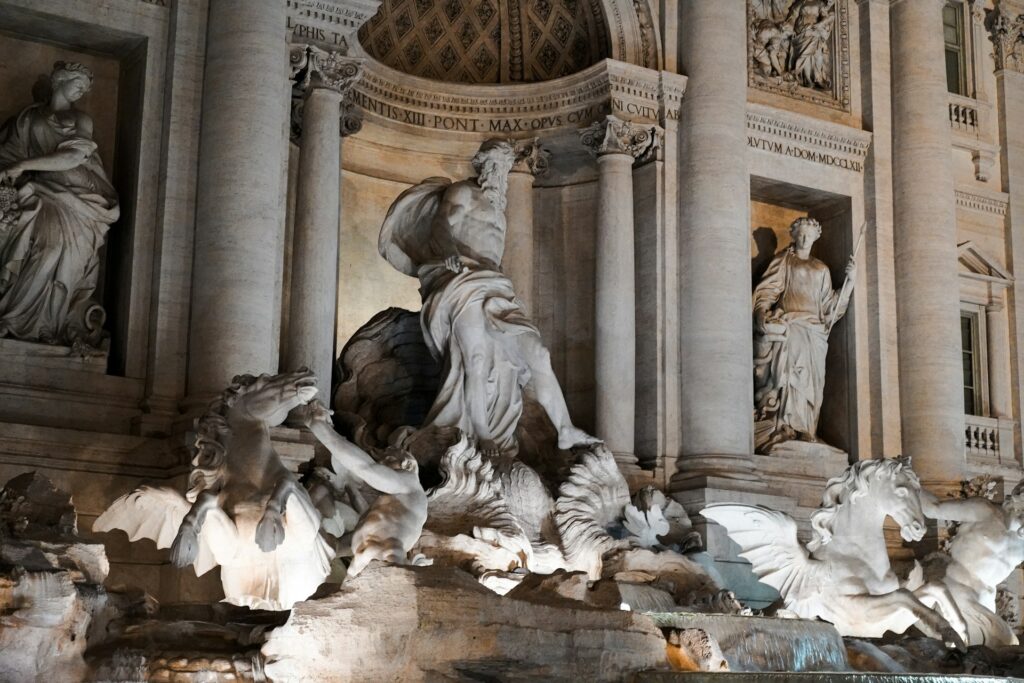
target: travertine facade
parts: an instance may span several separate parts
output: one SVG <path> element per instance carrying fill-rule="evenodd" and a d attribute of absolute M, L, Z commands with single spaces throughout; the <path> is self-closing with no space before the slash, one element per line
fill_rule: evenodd
<path fill-rule="evenodd" d="M 509 177 L 503 270 L 544 341 L 574 424 L 606 441 L 634 489 L 650 484 L 672 494 L 693 515 L 708 502 L 758 503 L 791 513 L 804 533 L 824 481 L 857 460 L 910 454 L 926 489 L 938 493 L 976 474 L 1000 477 L 1008 493 L 1021 477 L 1024 382 L 1024 3 L 1019 0 L 670 0 L 666 1 L 385 0 L 0 0 L 0 119 L 47 98 L 32 86 L 59 61 L 84 63 L 94 74 L 94 86 L 78 105 L 94 118 L 93 139 L 121 207 L 101 253 L 95 296 L 106 310 L 109 347 L 99 356 L 23 338 L 0 337 L 0 480 L 36 468 L 73 493 L 85 529 L 115 499 L 147 479 L 183 489 L 192 419 L 237 375 L 313 370 L 321 396 L 331 396 L 333 363 L 349 338 L 375 314 L 388 307 L 418 308 L 417 281 L 393 270 L 377 253 L 376 239 L 388 208 L 401 192 L 428 177 L 470 178 L 469 160 L 487 138 L 511 138 L 517 158 Z M 838 291 L 862 225 L 866 225 L 848 311 L 830 324 L 817 436 L 826 443 L 755 455 L 753 290 L 774 256 L 789 247 L 789 224 L 808 215 L 822 226 L 813 250 Z M 165 602 L 206 601 L 218 584 L 171 572 L 165 553 L 110 537 L 111 581 L 141 585 Z M 293 466 L 314 454 L 314 439 L 294 416 L 272 432 L 277 453 Z M 727 580 L 748 572 L 728 551 L 722 529 L 694 519 Z M 10 246 L 0 222 L 0 265 Z"/>

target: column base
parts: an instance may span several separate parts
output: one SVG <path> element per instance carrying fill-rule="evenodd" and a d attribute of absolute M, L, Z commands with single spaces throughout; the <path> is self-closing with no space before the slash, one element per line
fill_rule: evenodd
<path fill-rule="evenodd" d="M 632 453 L 620 452 L 612 451 L 618 469 L 627 483 L 631 495 L 637 491 L 649 485 L 656 485 L 658 480 L 655 470 L 647 470 L 640 467 L 638 459 L 636 455 Z"/>
<path fill-rule="evenodd" d="M 758 472 L 750 455 L 742 454 L 700 454 L 680 457 L 677 461 L 677 471 L 671 475 L 668 486 L 670 492 L 710 488 L 720 488 L 726 490 L 749 491 L 761 492 L 767 490 L 767 484 Z"/>

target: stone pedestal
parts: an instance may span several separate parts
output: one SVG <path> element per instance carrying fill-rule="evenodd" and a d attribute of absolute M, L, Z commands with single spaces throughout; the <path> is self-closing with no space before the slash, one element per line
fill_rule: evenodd
<path fill-rule="evenodd" d="M 198 172 L 188 379 L 189 395 L 206 396 L 221 391 L 236 374 L 271 372 L 277 370 L 281 256 L 285 216 L 285 173 L 289 103 L 288 59 L 286 48 L 286 8 L 284 2 L 253 2 L 249 0 L 210 0 L 207 27 L 207 45 Z"/>
<path fill-rule="evenodd" d="M 899 337 L 899 375 L 903 454 L 913 457 L 913 467 L 926 483 L 941 484 L 960 480 L 965 472 L 963 392 L 959 337 L 959 285 L 957 277 L 957 240 L 951 142 L 943 54 L 942 8 L 945 3 L 938 0 L 900 0 L 892 6 L 893 171 L 896 308 Z"/>
<path fill-rule="evenodd" d="M 596 156 L 599 169 L 598 223 L 596 248 L 595 365 L 596 433 L 617 456 L 635 460 L 636 316 L 635 246 L 632 167 L 635 161 L 652 159 L 658 146 L 658 131 L 652 127 L 635 126 L 609 115 L 604 122 L 597 123 L 581 132 L 582 143 Z"/>
<path fill-rule="evenodd" d="M 749 457 L 753 450 L 753 351 L 751 314 L 749 222 L 750 182 L 747 167 L 746 113 L 747 103 L 746 3 L 685 0 L 681 3 L 679 24 L 685 34 L 681 36 L 680 71 L 688 75 L 687 90 L 681 104 L 679 205 L 680 213 L 680 306 L 683 322 L 680 327 L 681 367 L 681 453 L 671 487 L 676 489 L 704 486 L 717 477 L 736 481 L 736 486 L 748 486 L 757 482 Z"/>

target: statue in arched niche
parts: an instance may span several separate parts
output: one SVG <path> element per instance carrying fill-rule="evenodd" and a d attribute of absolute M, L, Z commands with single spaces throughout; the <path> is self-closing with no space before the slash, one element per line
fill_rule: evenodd
<path fill-rule="evenodd" d="M 0 205 L 5 219 L 0 222 L 0 337 L 80 347 L 95 347 L 100 343 L 105 314 L 93 298 L 99 270 L 99 252 L 109 227 L 120 216 L 117 195 L 104 170 L 93 137 L 93 120 L 73 105 L 92 88 L 93 74 L 86 66 L 71 62 L 57 62 L 50 77 L 51 93 L 48 101 L 28 106 L 0 128 Z"/>
<path fill-rule="evenodd" d="M 824 263 L 810 254 L 812 245 L 821 236 L 821 224 L 814 219 L 805 217 L 794 221 L 790 227 L 793 244 L 772 261 L 753 294 L 755 401 L 755 451 L 767 454 L 779 443 L 792 440 L 817 441 L 818 420 L 822 406 L 829 332 L 848 307 L 856 273 L 855 259 L 852 255 L 846 267 L 846 281 L 838 291 L 833 290 L 830 271 Z"/>

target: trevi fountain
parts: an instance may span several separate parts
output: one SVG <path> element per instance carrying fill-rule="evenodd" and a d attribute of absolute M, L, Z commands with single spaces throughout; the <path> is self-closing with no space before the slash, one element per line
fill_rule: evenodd
<path fill-rule="evenodd" d="M 0 483 L 0 680 L 196 683 L 322 681 L 931 682 L 1024 680 L 1024 447 L 1024 164 L 1024 1 L 997 0 L 0 0 Z"/>

